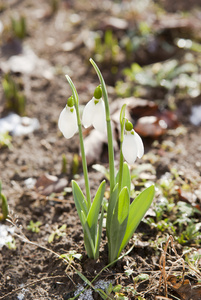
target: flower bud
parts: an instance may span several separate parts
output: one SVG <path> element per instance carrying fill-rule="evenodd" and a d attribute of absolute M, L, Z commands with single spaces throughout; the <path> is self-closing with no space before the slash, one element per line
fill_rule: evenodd
<path fill-rule="evenodd" d="M 126 120 L 125 127 L 126 131 L 131 131 L 133 129 L 133 125 L 130 121 Z"/>
<path fill-rule="evenodd" d="M 74 100 L 73 96 L 72 96 L 68 98 L 67 103 L 68 107 L 73 107 L 74 105 Z"/>
<path fill-rule="evenodd" d="M 97 86 L 94 92 L 94 98 L 96 99 L 100 99 L 102 96 L 102 90 L 100 85 L 98 86 Z"/>

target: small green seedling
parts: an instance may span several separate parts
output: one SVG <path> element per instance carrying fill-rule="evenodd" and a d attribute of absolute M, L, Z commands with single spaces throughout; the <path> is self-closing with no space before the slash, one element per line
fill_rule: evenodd
<path fill-rule="evenodd" d="M 11 140 L 12 142 L 12 137 L 10 136 L 8 132 L 4 132 L 6 133 L 0 133 L 0 149 L 6 147 L 8 147 L 10 150 L 12 146 Z"/>
<path fill-rule="evenodd" d="M 72 170 L 72 174 L 74 177 L 77 173 L 78 175 L 79 163 L 79 158 L 77 154 L 75 154 L 73 155 Z"/>
<path fill-rule="evenodd" d="M 75 251 L 70 251 L 67 253 L 62 254 L 61 253 L 60 258 L 65 259 L 70 262 L 71 262 L 75 259 L 81 260 L 82 258 L 82 254 L 80 254 Z"/>
<path fill-rule="evenodd" d="M 14 36 L 22 40 L 23 39 L 26 37 L 27 33 L 26 19 L 25 16 L 21 16 L 16 18 L 12 17 L 11 20 L 12 29 Z"/>
<path fill-rule="evenodd" d="M 50 0 L 51 14 L 53 15 L 58 11 L 60 3 L 60 0 Z"/>
<path fill-rule="evenodd" d="M 66 224 L 63 224 L 61 227 L 57 228 L 56 229 L 56 230 L 51 233 L 48 239 L 48 243 L 51 243 L 55 240 L 53 239 L 58 239 L 58 238 L 66 235 L 66 226 L 67 228 Z"/>
<path fill-rule="evenodd" d="M 11 76 L 10 74 L 5 74 L 3 78 L 2 84 L 4 93 L 6 99 L 6 103 L 5 105 L 7 110 L 13 111 L 20 115 L 24 115 L 25 113 L 25 97 L 21 91 L 20 90 L 19 86 L 14 80 Z"/>
<path fill-rule="evenodd" d="M 98 33 L 95 39 L 95 42 L 94 55 L 97 61 L 101 63 L 103 62 L 106 63 L 110 62 L 109 63 L 114 65 L 118 60 L 119 55 L 120 51 L 120 47 L 119 47 L 117 38 L 116 38 L 111 30 L 107 30 L 105 33 L 103 39 Z"/>
<path fill-rule="evenodd" d="M 65 154 L 62 154 L 62 162 L 61 173 L 66 174 L 67 172 L 67 159 Z"/>
<path fill-rule="evenodd" d="M 7 199 L 5 195 L 1 192 L 2 190 L 2 184 L 0 180 L 0 221 L 3 220 L 5 220 L 7 218 L 8 214 L 8 208 Z"/>
<path fill-rule="evenodd" d="M 39 227 L 43 224 L 39 221 L 35 222 L 33 222 L 32 219 L 27 227 L 27 229 L 33 232 L 38 233 L 39 233 L 40 229 Z"/>
<path fill-rule="evenodd" d="M 13 237 L 12 241 L 6 243 L 6 247 L 7 246 L 9 250 L 16 250 L 16 243 L 14 238 Z"/>

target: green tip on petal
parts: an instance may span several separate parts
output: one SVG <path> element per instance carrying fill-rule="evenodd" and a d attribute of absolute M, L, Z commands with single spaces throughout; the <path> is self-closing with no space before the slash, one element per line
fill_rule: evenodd
<path fill-rule="evenodd" d="M 74 105 L 74 100 L 73 96 L 72 96 L 68 98 L 67 103 L 68 107 L 73 107 Z"/>
<path fill-rule="evenodd" d="M 126 120 L 125 127 L 126 131 L 131 131 L 133 129 L 133 125 L 130 121 Z"/>
<path fill-rule="evenodd" d="M 96 99 L 100 99 L 102 96 L 102 90 L 100 85 L 97 87 L 96 88 L 94 92 L 94 98 Z"/>

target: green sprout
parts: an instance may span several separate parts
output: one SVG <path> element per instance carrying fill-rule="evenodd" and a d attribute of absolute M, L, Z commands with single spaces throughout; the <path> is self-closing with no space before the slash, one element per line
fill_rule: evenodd
<path fill-rule="evenodd" d="M 51 14 L 53 15 L 58 11 L 60 3 L 60 0 L 50 0 Z"/>
<path fill-rule="evenodd" d="M 67 159 L 65 154 L 62 154 L 62 162 L 61 173 L 66 174 L 67 172 Z"/>
<path fill-rule="evenodd" d="M 82 255 L 73 250 L 71 251 L 70 251 L 67 253 L 61 254 L 60 257 L 61 259 L 65 259 L 70 262 L 71 262 L 75 259 L 81 260 L 82 259 Z"/>
<path fill-rule="evenodd" d="M 110 187 L 110 198 L 108 204 L 106 216 L 106 232 L 108 243 L 109 262 L 112 263 L 119 257 L 122 251 L 126 246 L 152 202 L 155 191 L 154 185 L 150 186 L 140 193 L 132 203 L 130 203 L 131 187 L 131 178 L 129 166 L 124 159 L 130 164 L 134 163 L 138 156 L 140 159 L 144 153 L 144 147 L 140 136 L 134 131 L 133 126 L 125 117 L 125 113 L 126 105 L 123 105 L 120 115 L 120 126 L 121 130 L 120 137 L 120 159 L 118 172 L 115 175 L 114 160 L 114 153 L 112 129 L 111 125 L 109 104 L 106 86 L 100 70 L 94 61 L 89 59 L 94 68 L 98 76 L 100 84 L 95 90 L 93 98 L 87 104 L 84 109 L 81 122 L 79 107 L 79 99 L 77 91 L 70 77 L 66 75 L 72 91 L 72 96 L 68 99 L 67 104 L 62 111 L 59 117 L 58 125 L 65 138 L 71 138 L 78 130 L 79 134 L 83 170 L 85 182 L 86 198 L 76 181 L 72 180 L 72 185 L 73 195 L 77 211 L 83 228 L 84 236 L 84 244 L 89 258 L 97 259 L 99 256 L 99 249 L 103 223 L 104 209 L 105 205 L 103 203 L 105 188 L 106 184 L 105 180 L 101 182 L 92 202 L 91 196 L 86 159 L 82 131 L 82 124 L 86 127 L 93 125 L 95 129 L 107 134 L 108 142 L 109 169 Z"/>
<path fill-rule="evenodd" d="M 74 176 L 78 173 L 79 165 L 79 158 L 78 154 L 74 154 L 73 156 L 72 169 L 72 175 Z"/>
<path fill-rule="evenodd" d="M 57 240 L 58 238 L 66 235 L 66 226 L 67 228 L 66 224 L 63 224 L 62 226 L 58 228 L 58 227 L 51 233 L 48 239 L 48 243 L 52 243 L 56 237 Z"/>
<path fill-rule="evenodd" d="M 13 79 L 10 74 L 5 74 L 3 78 L 2 84 L 4 93 L 6 100 L 6 109 L 13 111 L 22 116 L 23 115 L 25 114 L 25 97 L 21 91 L 20 90 L 19 86 Z"/>
<path fill-rule="evenodd" d="M 16 250 L 16 243 L 14 238 L 13 237 L 12 241 L 7 242 L 6 245 L 7 246 L 9 250 Z"/>
<path fill-rule="evenodd" d="M 5 133 L 0 133 L 0 149 L 6 147 L 8 147 L 10 150 L 12 146 L 11 141 L 12 141 L 12 137 L 10 136 L 8 132 L 3 132 Z"/>
<path fill-rule="evenodd" d="M 13 18 L 12 16 L 11 21 L 12 29 L 14 36 L 22 40 L 23 39 L 26 37 L 27 33 L 26 18 L 23 16 L 19 16 L 21 17 Z"/>
<path fill-rule="evenodd" d="M 27 229 L 33 232 L 38 233 L 39 233 L 40 229 L 39 227 L 43 224 L 39 221 L 35 222 L 33 222 L 32 219 L 27 227 Z"/>
<path fill-rule="evenodd" d="M 3 220 L 5 220 L 7 218 L 8 214 L 8 208 L 7 199 L 5 195 L 1 192 L 2 190 L 2 183 L 0 180 L 0 221 Z"/>
<path fill-rule="evenodd" d="M 111 30 L 107 30 L 105 33 L 103 39 L 100 34 L 97 34 L 95 39 L 95 43 L 94 54 L 96 60 L 101 63 L 108 63 L 108 62 L 113 65 L 118 61 L 118 59 L 120 51 L 120 47 L 119 47 L 117 38 L 116 38 Z M 114 70 L 114 69 L 115 68 L 111 69 Z"/>

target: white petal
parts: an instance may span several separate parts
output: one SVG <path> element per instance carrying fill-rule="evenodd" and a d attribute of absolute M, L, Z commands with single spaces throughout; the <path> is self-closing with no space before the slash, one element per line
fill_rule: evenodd
<path fill-rule="evenodd" d="M 129 133 L 126 135 L 124 135 L 124 139 L 122 145 L 122 152 L 125 159 L 129 164 L 133 164 L 135 161 L 137 157 L 137 150 L 138 152 L 136 141 L 133 135 Z"/>
<path fill-rule="evenodd" d="M 105 133 L 106 131 L 106 121 L 105 106 L 104 102 L 101 98 L 97 104 L 95 104 L 95 114 L 94 112 L 92 123 L 95 129 L 101 132 Z"/>
<path fill-rule="evenodd" d="M 63 134 L 66 139 L 68 139 L 72 137 L 77 131 L 78 129 L 76 112 L 74 106 L 73 108 L 73 112 L 71 111 L 72 109 L 67 106 L 61 111 L 58 122 L 58 126 L 60 130 Z"/>
<path fill-rule="evenodd" d="M 92 125 L 92 122 L 94 114 L 95 105 L 93 99 L 91 99 L 86 105 L 84 108 L 82 118 L 82 123 L 85 128 L 86 128 Z"/>
<path fill-rule="evenodd" d="M 141 137 L 136 133 L 138 132 L 134 132 L 134 137 L 136 142 L 137 148 L 137 154 L 138 158 L 141 158 L 144 154 L 144 148 L 143 143 Z"/>

